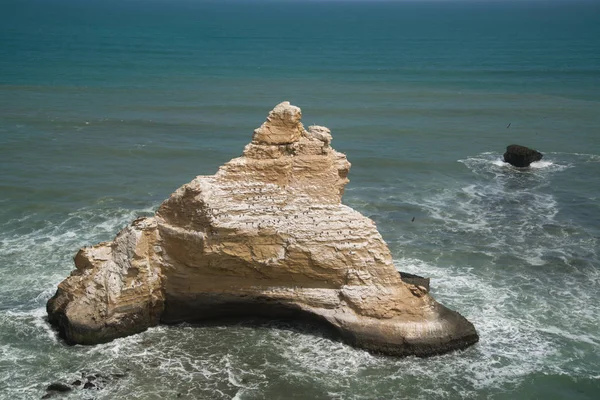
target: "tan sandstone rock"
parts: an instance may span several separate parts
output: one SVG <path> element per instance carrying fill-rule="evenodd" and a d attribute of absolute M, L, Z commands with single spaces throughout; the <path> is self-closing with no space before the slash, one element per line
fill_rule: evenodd
<path fill-rule="evenodd" d="M 161 323 L 193 322 L 224 317 L 272 317 L 309 318 L 330 326 L 349 344 L 373 351 L 394 355 L 433 355 L 465 347 L 478 341 L 473 325 L 457 313 L 437 303 L 424 287 L 404 283 L 394 267 L 389 249 L 372 221 L 341 202 L 350 166 L 345 156 L 330 147 L 331 137 L 329 129 L 317 126 L 304 129 L 299 108 L 285 102 L 276 106 L 245 148 L 242 156 L 225 163 L 214 176 L 200 176 L 176 190 L 161 206 L 154 217 L 138 219 L 121 231 L 113 241 L 80 250 L 75 259 L 76 270 L 60 284 L 55 295 L 48 303 L 49 319 L 69 343 L 93 344 L 132 334 Z"/>

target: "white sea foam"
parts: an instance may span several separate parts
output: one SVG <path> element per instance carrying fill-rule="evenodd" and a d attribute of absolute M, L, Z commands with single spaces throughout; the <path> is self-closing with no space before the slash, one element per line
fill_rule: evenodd
<path fill-rule="evenodd" d="M 461 161 L 475 173 L 482 176 L 474 182 L 462 187 L 449 187 L 426 197 L 407 197 L 405 201 L 425 210 L 432 219 L 439 221 L 435 229 L 449 232 L 449 237 L 459 235 L 466 238 L 475 233 L 479 234 L 477 242 L 482 244 L 476 251 L 489 253 L 490 248 L 497 249 L 496 254 L 509 248 L 511 253 L 532 265 L 544 265 L 547 250 L 559 248 L 563 246 L 547 246 L 549 240 L 556 242 L 551 233 L 545 234 L 543 226 L 556 224 L 555 218 L 559 210 L 557 202 L 553 195 L 542 190 L 548 183 L 544 175 L 512 173 L 512 167 L 500 162 L 497 154 L 485 153 L 478 156 Z M 535 170 L 548 169 L 549 174 L 568 167 L 548 161 L 539 165 Z M 470 243 L 465 243 L 465 247 L 474 250 Z"/>
<path fill-rule="evenodd" d="M 36 309 L 24 311 L 6 310 L 0 311 L 0 320 L 5 327 L 12 326 L 19 335 L 33 335 L 39 340 L 45 342 L 49 341 L 55 343 L 57 342 L 56 334 L 51 328 L 46 320 L 47 313 L 45 307 L 41 307 Z"/>
<path fill-rule="evenodd" d="M 562 329 L 558 327 L 552 326 L 545 327 L 540 327 L 538 331 L 544 332 L 563 337 L 572 341 L 587 343 L 594 346 L 600 346 L 599 337 L 586 334 L 578 334 L 569 332 Z"/>
<path fill-rule="evenodd" d="M 552 166 L 555 164 L 551 161 L 537 161 L 530 164 L 531 169 L 532 168 L 537 169 L 547 168 Z"/>
<path fill-rule="evenodd" d="M 547 172 L 559 172 L 575 166 L 568 158 L 564 160 L 559 161 L 557 156 L 560 153 L 549 153 L 545 159 L 531 163 L 529 168 L 517 168 L 503 161 L 502 154 L 491 152 L 486 152 L 473 157 L 459 160 L 457 161 L 464 164 L 476 173 L 490 173 L 496 175 L 499 173 L 531 173 L 532 171 Z"/>
<path fill-rule="evenodd" d="M 517 169 L 501 161 L 498 154 L 486 153 L 460 161 L 476 176 L 469 184 L 444 187 L 423 196 L 409 193 L 403 198 L 404 202 L 420 208 L 430 219 L 421 219 L 418 229 L 421 237 L 414 239 L 414 228 L 406 232 L 397 231 L 400 251 L 395 263 L 400 270 L 432 277 L 432 294 L 444 304 L 459 311 L 474 323 L 482 339 L 474 349 L 465 351 L 468 356 L 449 359 L 449 369 L 432 359 L 426 370 L 420 372 L 434 376 L 451 376 L 453 370 L 463 371 L 462 377 L 470 382 L 456 392 L 446 386 L 437 397 L 473 397 L 478 390 L 511 387 L 531 373 L 574 374 L 574 367 L 557 352 L 566 347 L 573 349 L 573 359 L 585 359 L 592 346 L 597 346 L 600 335 L 594 327 L 600 314 L 600 304 L 594 296 L 600 288 L 597 271 L 599 238 L 591 236 L 577 226 L 557 218 L 560 208 L 558 200 L 547 187 L 553 175 L 575 165 L 576 159 L 554 155 L 528 169 Z M 578 364 L 577 375 L 592 377 L 594 365 Z M 420 254 L 416 258 L 403 254 Z"/>
<path fill-rule="evenodd" d="M 457 309 L 474 323 L 480 335 L 480 342 L 473 351 L 479 354 L 474 357 L 453 357 L 445 361 L 454 369 L 463 371 L 463 375 L 471 382 L 475 390 L 484 388 L 499 387 L 518 382 L 520 378 L 533 372 L 547 370 L 559 371 L 562 367 L 556 357 L 559 347 L 546 333 L 552 333 L 576 342 L 591 344 L 597 343 L 598 338 L 567 331 L 569 323 L 560 327 L 549 328 L 538 317 L 544 314 L 544 304 L 539 307 L 534 303 L 530 310 L 520 299 L 524 293 L 518 289 L 499 285 L 498 283 L 484 280 L 477 274 L 452 265 L 441 267 L 416 259 L 404 258 L 395 260 L 398 269 L 432 277 L 432 289 L 436 298 L 445 304 Z M 577 301 L 563 305 L 563 315 L 569 315 L 572 306 L 586 306 L 584 301 Z M 438 373 L 445 366 L 437 365 L 437 359 L 432 359 L 430 367 Z"/>

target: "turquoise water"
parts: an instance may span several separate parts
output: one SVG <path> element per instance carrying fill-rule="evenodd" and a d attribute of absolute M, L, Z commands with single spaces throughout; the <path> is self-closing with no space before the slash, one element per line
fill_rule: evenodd
<path fill-rule="evenodd" d="M 99 391 L 71 393 L 70 398 L 197 399 L 447 399 L 463 398 L 526 399 L 594 399 L 600 397 L 600 138 L 600 4 L 596 2 L 334 2 L 64 1 L 0 1 L 0 362 L 0 399 L 40 398 L 49 382 L 75 380 L 82 372 L 127 373 Z M 198 174 L 214 174 L 218 166 L 239 154 L 270 109 L 285 99 L 303 108 L 304 123 L 331 127 L 336 150 L 345 152 L 353 165 L 344 202 L 374 219 L 391 249 L 398 269 L 432 277 L 433 296 L 474 322 L 482 341 L 465 351 L 428 359 L 379 357 L 345 346 L 309 327 L 277 322 L 250 325 L 157 327 L 139 335 L 93 347 L 65 346 L 45 322 L 45 303 L 73 267 L 72 258 L 80 247 L 110 239 L 135 216 L 151 214 L 172 191 Z M 512 142 L 532 146 L 546 155 L 530 169 L 519 171 L 500 162 L 504 147 Z"/>

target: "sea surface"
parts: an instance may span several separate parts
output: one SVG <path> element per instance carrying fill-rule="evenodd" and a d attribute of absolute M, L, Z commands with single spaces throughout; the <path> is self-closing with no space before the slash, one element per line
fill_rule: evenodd
<path fill-rule="evenodd" d="M 0 399 L 39 399 L 51 381 L 72 382 L 84 373 L 121 374 L 100 390 L 76 390 L 63 398 L 133 399 L 600 399 L 600 1 L 428 1 L 398 2 L 234 1 L 0 0 Z M 426 359 L 381 357 L 344 345 L 311 326 L 280 321 L 204 326 L 185 325 L 153 328 L 141 334 L 90 347 L 64 345 L 46 321 L 45 303 L 74 267 L 72 259 L 79 248 L 112 239 L 131 219 L 150 214 L 178 187 L 199 175 L 212 175 L 222 163 L 238 156 L 270 109 L 285 99 L 303 108 L 303 123 L 329 126 L 334 136 L 333 146 L 353 163 L 343 201 L 373 219 L 390 247 L 397 269 L 431 277 L 432 296 L 474 322 L 482 340 L 464 351 Z M 521 171 L 501 162 L 505 146 L 514 143 L 530 146 L 544 153 L 544 159 Z"/>

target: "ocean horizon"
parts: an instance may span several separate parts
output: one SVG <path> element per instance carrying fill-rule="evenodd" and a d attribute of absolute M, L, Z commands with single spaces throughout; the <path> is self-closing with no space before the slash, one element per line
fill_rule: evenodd
<path fill-rule="evenodd" d="M 40 399 L 51 382 L 72 382 L 92 373 L 112 377 L 97 390 L 74 389 L 63 398 L 123 399 L 597 399 L 600 395 L 600 15 L 600 1 L 533 0 L 331 1 L 1 0 L 0 5 L 0 353 L 0 399 Z M 481 342 L 465 350 L 429 358 L 378 356 L 343 344 L 312 326 L 288 321 L 241 321 L 235 324 L 158 326 L 136 335 L 95 346 L 67 346 L 47 322 L 45 303 L 74 268 L 73 257 L 80 248 L 111 239 L 135 217 L 152 215 L 174 190 L 199 175 L 213 175 L 223 163 L 238 156 L 274 106 L 284 100 L 302 108 L 304 124 L 330 127 L 335 149 L 346 154 L 352 164 L 343 202 L 374 221 L 392 253 L 397 270 L 430 277 L 433 298 L 466 317 L 477 328 Z M 535 148 L 545 156 L 528 169 L 516 169 L 501 161 L 506 146 L 515 143 Z"/>

